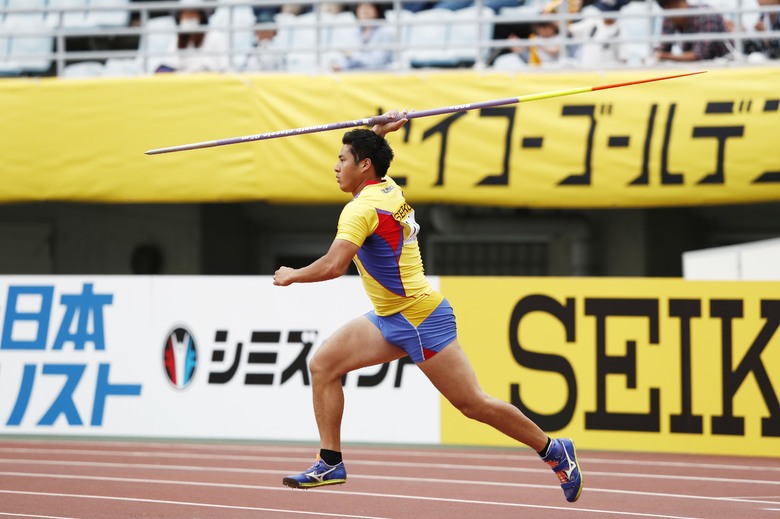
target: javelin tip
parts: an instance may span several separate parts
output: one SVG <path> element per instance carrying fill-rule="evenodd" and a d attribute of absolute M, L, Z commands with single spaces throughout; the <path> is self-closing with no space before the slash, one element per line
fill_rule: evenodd
<path fill-rule="evenodd" d="M 701 71 L 697 71 L 678 74 L 644 79 L 631 81 L 598 86 L 592 87 L 591 91 L 595 91 L 627 86 L 673 79 L 695 75 L 706 73 L 708 71 L 705 70 Z"/>

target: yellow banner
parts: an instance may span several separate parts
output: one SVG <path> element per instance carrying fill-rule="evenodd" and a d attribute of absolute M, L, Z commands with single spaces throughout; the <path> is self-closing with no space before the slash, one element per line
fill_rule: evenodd
<path fill-rule="evenodd" d="M 440 286 L 457 312 L 460 341 L 473 364 L 483 388 L 493 396 L 515 404 L 552 436 L 572 436 L 582 448 L 596 449 L 780 456 L 780 282 L 694 282 L 676 279 L 514 278 L 442 277 Z M 442 405 L 442 443 L 451 444 L 512 445 L 516 443 L 485 425 L 465 419 L 445 400 Z"/>
<path fill-rule="evenodd" d="M 332 170 L 343 130 L 154 156 L 143 155 L 145 150 L 363 118 L 395 107 L 425 109 L 649 78 L 679 72 L 666 70 L 607 73 L 532 73 L 513 75 L 475 71 L 307 76 L 283 75 L 165 75 L 126 79 L 68 80 L 0 80 L 0 112 L 2 119 L 0 202 L 51 200 L 115 202 L 183 202 L 261 200 L 300 203 L 342 203 L 346 197 L 336 186 Z M 780 148 L 775 135 L 780 115 L 780 68 L 744 68 L 719 70 L 685 78 L 411 120 L 408 128 L 390 136 L 397 157 L 390 173 L 403 185 L 412 203 L 451 203 L 574 208 L 661 206 L 759 202 L 780 199 Z"/>

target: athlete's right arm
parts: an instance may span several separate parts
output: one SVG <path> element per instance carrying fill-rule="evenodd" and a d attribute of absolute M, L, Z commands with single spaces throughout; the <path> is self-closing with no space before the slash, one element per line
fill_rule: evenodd
<path fill-rule="evenodd" d="M 287 286 L 293 283 L 305 283 L 323 281 L 336 278 L 344 274 L 353 258 L 357 254 L 359 247 L 351 242 L 346 240 L 336 238 L 326 254 L 309 265 L 299 269 L 281 266 L 275 273 L 273 280 L 274 285 Z"/>

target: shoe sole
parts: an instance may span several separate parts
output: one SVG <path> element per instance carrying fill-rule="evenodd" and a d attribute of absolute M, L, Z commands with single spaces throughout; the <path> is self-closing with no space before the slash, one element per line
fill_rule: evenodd
<path fill-rule="evenodd" d="M 576 447 L 572 440 L 571 446 L 572 444 L 572 449 L 577 465 L 577 469 L 579 476 L 579 484 L 577 493 L 574 498 L 568 502 L 576 502 L 580 498 L 583 488 L 583 475 L 579 461 L 577 456 Z"/>
<path fill-rule="evenodd" d="M 334 479 L 322 482 L 312 483 L 303 483 L 303 484 L 292 478 L 287 478 L 287 477 L 283 479 L 283 484 L 288 487 L 295 488 L 305 489 L 316 488 L 324 486 L 342 484 L 346 483 L 346 479 Z"/>

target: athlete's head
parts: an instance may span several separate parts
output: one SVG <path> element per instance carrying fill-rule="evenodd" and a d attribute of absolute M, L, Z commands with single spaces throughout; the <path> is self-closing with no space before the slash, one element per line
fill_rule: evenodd
<path fill-rule="evenodd" d="M 386 139 L 367 129 L 356 129 L 346 132 L 343 137 L 342 143 L 350 148 L 356 162 L 365 159 L 370 159 L 377 177 L 381 180 L 386 174 L 395 155 Z"/>

